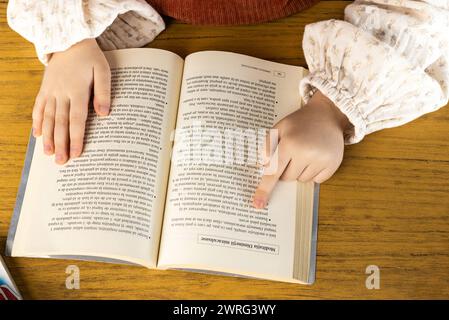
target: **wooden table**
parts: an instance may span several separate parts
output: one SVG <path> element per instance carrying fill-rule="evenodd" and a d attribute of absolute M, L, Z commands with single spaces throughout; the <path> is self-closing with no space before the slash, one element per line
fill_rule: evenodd
<path fill-rule="evenodd" d="M 258 280 L 240 279 L 175 271 L 154 271 L 136 267 L 87 262 L 17 258 L 6 258 L 13 276 L 25 298 L 31 299 L 128 298 L 163 299 L 218 299 L 233 298 L 252 299 L 267 298 L 278 299 L 353 298 L 449 298 L 449 107 L 425 116 L 405 126 L 372 134 L 359 144 L 347 147 L 343 165 L 336 175 L 321 187 L 317 282 L 312 287 Z M 6 1 L 0 0 L 0 241 L 0 247 L 4 247 L 22 167 L 31 123 L 31 110 L 41 79 L 43 68 L 36 58 L 32 45 L 8 28 L 6 21 Z M 197 27 L 169 21 L 167 29 L 150 46 L 174 51 L 182 56 L 203 49 L 228 50 L 284 63 L 305 66 L 305 61 L 301 49 L 301 42 L 304 26 L 311 22 L 332 18 L 342 18 L 344 8 L 350 1 L 323 1 L 314 7 L 292 17 L 261 25 L 232 27 Z M 77 264 L 81 271 L 81 290 L 67 290 L 65 286 L 65 269 L 70 264 Z M 377 265 L 380 269 L 380 290 L 368 290 L 365 286 L 367 265 Z"/>

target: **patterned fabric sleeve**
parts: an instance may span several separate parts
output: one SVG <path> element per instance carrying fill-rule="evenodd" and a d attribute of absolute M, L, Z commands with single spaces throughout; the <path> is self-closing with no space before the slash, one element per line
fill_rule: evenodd
<path fill-rule="evenodd" d="M 8 3 L 7 16 L 10 27 L 28 40 L 34 43 L 38 57 L 44 64 L 48 63 L 49 58 L 52 53 L 65 50 L 79 41 L 89 38 L 96 38 L 100 46 L 104 50 L 143 46 L 154 39 L 165 27 L 163 20 L 157 12 L 143 0 L 72 0 L 68 1 L 62 0 L 13 0 Z"/>
<path fill-rule="evenodd" d="M 331 20 L 307 25 L 303 41 L 303 47 L 310 73 L 300 84 L 300 91 L 305 102 L 318 89 L 336 104 L 339 109 L 346 115 L 353 125 L 351 131 L 345 133 L 346 143 L 357 143 L 367 134 L 381 129 L 402 125 L 424 114 L 438 109 L 448 103 L 449 67 L 449 0 L 435 0 L 417 1 L 405 0 L 378 0 L 374 1 L 356 1 L 345 9 L 345 21 Z"/>

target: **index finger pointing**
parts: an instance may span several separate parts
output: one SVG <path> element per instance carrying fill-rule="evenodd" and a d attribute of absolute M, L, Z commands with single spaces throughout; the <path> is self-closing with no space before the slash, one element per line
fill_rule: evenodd
<path fill-rule="evenodd" d="M 262 177 L 258 187 L 254 193 L 253 202 L 253 207 L 260 209 L 265 207 L 272 192 L 277 182 L 289 163 L 291 159 L 291 157 L 281 150 L 281 145 L 278 145 L 278 147 L 273 155 L 272 159 L 270 161 L 270 165 L 274 163 L 277 159 L 277 167 L 275 171 L 270 175 L 266 170 Z"/>

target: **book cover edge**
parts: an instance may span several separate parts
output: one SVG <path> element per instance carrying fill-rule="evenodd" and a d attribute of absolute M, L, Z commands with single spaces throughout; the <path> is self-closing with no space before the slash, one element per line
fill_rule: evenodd
<path fill-rule="evenodd" d="M 313 213 L 312 232 L 311 248 L 310 263 L 309 274 L 307 283 L 312 285 L 315 281 L 316 273 L 316 260 L 317 250 L 318 218 L 319 200 L 320 188 L 320 184 L 315 184 L 314 187 Z"/>
<path fill-rule="evenodd" d="M 19 187 L 16 198 L 15 206 L 11 220 L 6 243 L 5 256 L 11 256 L 15 237 L 17 229 L 21 211 L 22 205 L 24 198 L 27 184 L 32 161 L 35 145 L 36 140 L 31 132 L 26 153 L 24 164 L 22 171 Z"/>

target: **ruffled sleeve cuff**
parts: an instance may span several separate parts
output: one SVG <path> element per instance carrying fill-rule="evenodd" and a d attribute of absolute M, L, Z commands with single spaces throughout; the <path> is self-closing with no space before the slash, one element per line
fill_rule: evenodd
<path fill-rule="evenodd" d="M 300 83 L 300 94 L 306 103 L 317 89 L 327 97 L 346 115 L 353 126 L 351 130 L 345 133 L 345 143 L 350 144 L 359 142 L 366 135 L 375 131 L 404 124 L 418 117 L 423 114 L 437 109 L 447 103 L 447 96 L 444 82 L 431 77 L 426 71 L 414 66 L 402 55 L 398 53 L 390 46 L 366 32 L 347 22 L 336 20 L 331 20 L 307 25 L 303 41 L 303 48 L 310 72 Z"/>
<path fill-rule="evenodd" d="M 161 17 L 152 7 L 142 0 L 113 0 L 93 1 L 81 0 L 65 1 L 61 0 L 55 1 L 39 1 L 18 0 L 9 2 L 7 16 L 10 27 L 28 40 L 34 43 L 38 57 L 46 65 L 52 53 L 66 50 L 74 44 L 88 38 L 96 38 L 101 48 L 107 50 L 142 46 L 153 40 L 165 27 L 164 23 Z"/>
<path fill-rule="evenodd" d="M 352 126 L 348 131 L 344 132 L 345 142 L 347 144 L 357 143 L 362 140 L 366 133 L 366 122 L 358 108 L 348 94 L 341 88 L 337 88 L 328 78 L 326 74 L 313 73 L 315 74 L 310 74 L 303 78 L 300 84 L 300 92 L 305 104 L 310 99 L 317 90 L 321 92 L 335 104 L 343 114 L 345 114 Z"/>

